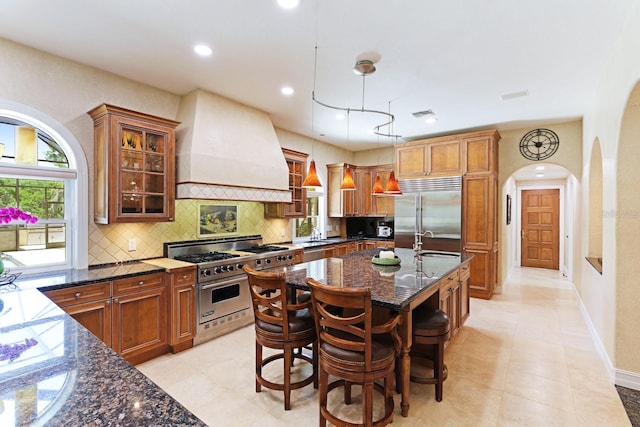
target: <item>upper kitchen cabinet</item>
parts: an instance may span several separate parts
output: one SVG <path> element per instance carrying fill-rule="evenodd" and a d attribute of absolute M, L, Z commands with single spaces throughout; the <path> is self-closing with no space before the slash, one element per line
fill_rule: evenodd
<path fill-rule="evenodd" d="M 165 222 L 174 220 L 175 186 L 175 129 L 179 122 L 149 115 L 106 104 L 103 104 L 88 112 L 94 121 L 95 196 L 94 201 L 94 222 L 101 224 L 131 222 Z"/>
<path fill-rule="evenodd" d="M 394 196 L 384 195 L 383 196 L 373 196 L 373 200 L 372 204 L 373 208 L 372 216 L 394 216 L 395 206 L 395 201 Z M 382 188 L 385 188 L 389 179 L 390 174 L 393 169 L 393 164 L 389 164 L 387 165 L 379 165 L 374 167 L 373 179 L 375 183 L 376 176 L 380 176 Z"/>
<path fill-rule="evenodd" d="M 264 203 L 264 216 L 270 218 L 304 218 L 306 215 L 306 189 L 302 187 L 305 178 L 306 170 L 307 154 L 283 148 L 282 151 L 288 166 L 289 174 L 289 187 L 292 199 L 291 203 Z"/>
<path fill-rule="evenodd" d="M 462 151 L 464 154 L 464 166 L 463 170 L 465 174 L 473 174 L 498 173 L 498 140 L 501 138 L 496 130 L 477 132 L 464 136 L 462 140 Z"/>
<path fill-rule="evenodd" d="M 356 168 L 354 166 L 346 163 L 340 163 L 338 164 L 331 164 L 327 165 L 327 169 L 328 183 L 327 187 L 328 199 L 328 206 L 327 211 L 329 217 L 343 217 L 355 215 L 355 200 L 354 195 L 355 191 L 344 191 L 340 189 L 347 167 L 352 170 L 352 176 Z"/>
<path fill-rule="evenodd" d="M 461 145 L 459 140 L 448 137 L 443 138 L 437 138 L 430 140 L 421 140 L 413 141 L 396 145 L 397 173 L 397 179 L 406 179 L 441 176 L 458 175 L 462 175 L 462 164 Z"/>

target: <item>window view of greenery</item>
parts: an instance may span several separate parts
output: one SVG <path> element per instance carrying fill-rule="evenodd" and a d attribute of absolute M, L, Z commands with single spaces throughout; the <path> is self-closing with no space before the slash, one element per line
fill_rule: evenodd
<path fill-rule="evenodd" d="M 15 175 L 6 175 L 0 175 L 0 208 L 15 207 L 38 218 L 36 223 L 26 224 L 22 221 L 12 221 L 7 224 L 0 224 L 0 255 L 6 267 L 30 267 L 45 264 L 65 262 L 66 244 L 65 195 L 65 181 L 60 179 L 31 179 Z M 69 168 L 68 159 L 61 148 L 50 136 L 38 129 L 37 134 L 38 167 Z M 25 126 L 24 122 L 0 116 L 0 143 L 3 150 L 1 163 L 15 163 L 16 147 L 14 141 L 15 126 Z"/>
<path fill-rule="evenodd" d="M 296 219 L 295 228 L 296 226 L 296 237 L 308 237 L 312 236 L 313 230 L 318 228 L 319 220 L 318 212 L 319 210 L 318 205 L 319 197 L 308 197 L 306 200 L 307 205 L 306 210 L 308 215 L 304 218 L 300 218 Z"/>

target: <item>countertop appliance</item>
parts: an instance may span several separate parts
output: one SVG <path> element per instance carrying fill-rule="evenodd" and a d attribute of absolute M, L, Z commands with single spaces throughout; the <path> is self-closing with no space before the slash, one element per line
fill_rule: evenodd
<path fill-rule="evenodd" d="M 422 234 L 418 238 L 422 241 L 422 250 L 431 250 L 461 253 L 461 218 L 462 176 L 454 176 L 456 177 L 426 178 L 399 181 L 403 195 L 395 197 L 394 246 L 405 248 L 413 248 L 416 238 L 416 233 Z"/>
<path fill-rule="evenodd" d="M 253 322 L 253 313 L 247 278 L 242 268 L 245 264 L 256 270 L 263 270 L 269 268 L 294 264 L 293 256 L 294 252 L 292 248 L 269 245 L 263 245 L 261 235 L 252 235 L 213 239 L 164 243 L 164 257 L 197 264 L 196 281 L 196 334 L 194 340 L 195 345 L 232 331 Z"/>
<path fill-rule="evenodd" d="M 391 237 L 393 233 L 393 229 L 389 226 L 385 225 L 378 225 L 377 228 L 377 234 L 376 232 L 377 237 Z"/>

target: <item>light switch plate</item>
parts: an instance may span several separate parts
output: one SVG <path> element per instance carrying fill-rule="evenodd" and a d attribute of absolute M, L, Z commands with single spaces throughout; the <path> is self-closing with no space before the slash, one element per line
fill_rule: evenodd
<path fill-rule="evenodd" d="M 128 250 L 131 251 L 136 251 L 137 249 L 137 240 L 135 239 L 129 239 L 128 242 Z"/>

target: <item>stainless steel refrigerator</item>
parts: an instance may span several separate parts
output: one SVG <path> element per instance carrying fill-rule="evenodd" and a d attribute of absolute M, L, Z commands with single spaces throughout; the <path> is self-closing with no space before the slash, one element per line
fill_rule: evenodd
<path fill-rule="evenodd" d="M 403 195 L 395 197 L 394 243 L 396 247 L 413 248 L 416 232 L 423 233 L 427 230 L 431 232 L 420 237 L 423 251 L 431 250 L 461 253 L 461 223 L 462 177 L 443 177 L 406 180 L 401 180 L 400 185 Z"/>

